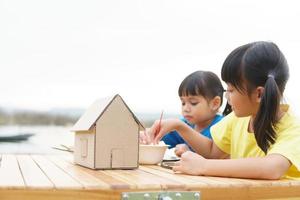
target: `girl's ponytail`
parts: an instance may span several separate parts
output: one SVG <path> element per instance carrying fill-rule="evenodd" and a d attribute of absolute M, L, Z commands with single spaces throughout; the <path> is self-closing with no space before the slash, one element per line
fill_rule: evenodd
<path fill-rule="evenodd" d="M 274 75 L 268 75 L 268 77 L 264 87 L 264 91 L 262 95 L 259 109 L 254 120 L 254 131 L 256 140 L 258 145 L 265 154 L 268 150 L 271 144 L 274 144 L 276 137 L 276 133 L 275 131 L 278 120 L 277 116 L 279 109 L 280 101 L 281 97 L 281 93 L 276 83 Z"/>

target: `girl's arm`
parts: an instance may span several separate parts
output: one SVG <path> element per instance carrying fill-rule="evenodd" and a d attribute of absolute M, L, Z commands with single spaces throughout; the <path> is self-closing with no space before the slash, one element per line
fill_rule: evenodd
<path fill-rule="evenodd" d="M 206 158 L 228 158 L 229 155 L 219 149 L 212 141 L 212 140 L 200 134 L 185 123 L 180 120 L 176 119 L 165 119 L 167 120 L 162 120 L 160 124 L 160 128 L 158 128 L 158 121 L 156 121 L 150 129 L 152 134 L 152 139 L 154 136 L 154 143 L 158 143 L 159 140 L 167 133 L 171 131 L 177 131 L 188 144 L 192 147 L 195 152 L 205 157 Z"/>
<path fill-rule="evenodd" d="M 218 148 L 212 140 L 200 134 L 196 131 L 184 123 L 180 123 L 176 129 L 176 130 L 184 139 L 193 149 L 195 152 L 201 155 L 206 158 L 227 158 L 230 156 Z"/>
<path fill-rule="evenodd" d="M 291 165 L 288 159 L 283 156 L 279 154 L 274 154 L 268 155 L 264 157 L 251 158 L 231 159 L 206 159 L 199 155 L 191 152 L 187 152 L 182 154 L 181 161 L 179 161 L 179 165 L 173 167 L 173 171 L 178 171 L 189 174 L 196 175 L 219 176 L 228 177 L 245 178 L 262 179 L 266 179 L 275 180 L 280 178 L 288 169 Z"/>

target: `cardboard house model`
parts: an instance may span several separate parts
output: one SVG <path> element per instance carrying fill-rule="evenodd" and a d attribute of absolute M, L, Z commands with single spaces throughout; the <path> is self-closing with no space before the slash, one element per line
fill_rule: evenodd
<path fill-rule="evenodd" d="M 98 100 L 93 104 L 92 104 L 76 123 L 71 130 L 75 132 L 74 161 L 78 164 L 93 169 L 132 169 L 138 167 L 139 145 L 139 131 L 145 129 L 123 100 L 119 94 L 114 96 Z"/>

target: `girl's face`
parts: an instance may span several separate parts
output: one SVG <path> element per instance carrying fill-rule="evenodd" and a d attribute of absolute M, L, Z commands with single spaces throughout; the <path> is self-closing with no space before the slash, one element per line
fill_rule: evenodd
<path fill-rule="evenodd" d="M 187 120 L 192 124 L 200 124 L 204 123 L 209 120 L 211 120 L 215 116 L 218 109 L 220 105 L 220 101 L 216 106 L 212 101 L 214 100 L 212 100 L 208 102 L 203 96 L 198 95 L 196 96 L 182 96 L 180 97 L 182 104 L 182 114 L 186 120 Z"/>
<path fill-rule="evenodd" d="M 256 114 L 259 107 L 260 96 L 258 92 L 257 91 L 253 91 L 249 97 L 247 93 L 242 93 L 236 88 L 231 84 L 227 84 L 226 97 L 234 112 L 237 117 L 244 117 Z"/>

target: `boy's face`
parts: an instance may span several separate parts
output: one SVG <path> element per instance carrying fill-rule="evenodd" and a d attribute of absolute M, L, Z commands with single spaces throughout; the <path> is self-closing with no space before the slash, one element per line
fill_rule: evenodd
<path fill-rule="evenodd" d="M 209 102 L 202 96 L 198 95 L 196 96 L 181 96 L 180 98 L 182 105 L 182 114 L 186 120 L 187 120 L 192 124 L 199 124 L 204 123 L 208 120 L 210 120 L 214 117 L 216 113 L 216 109 L 215 108 L 213 109 Z"/>
<path fill-rule="evenodd" d="M 231 105 L 232 109 L 237 117 L 244 117 L 256 114 L 259 106 L 259 99 L 257 98 L 257 94 L 255 91 L 251 93 L 250 97 L 246 92 L 243 93 L 238 90 L 233 85 L 228 83 L 227 86 L 226 95 L 225 95 L 227 99 L 229 104 Z"/>

